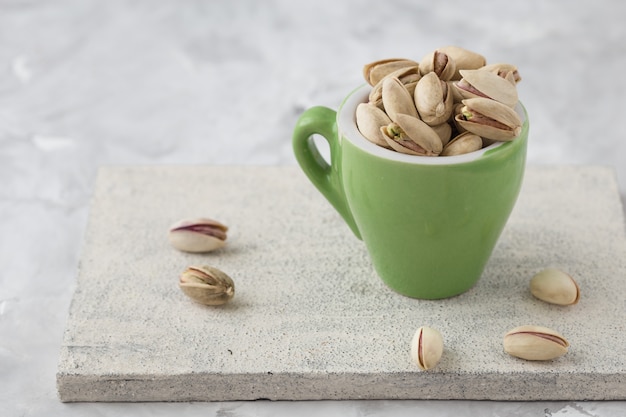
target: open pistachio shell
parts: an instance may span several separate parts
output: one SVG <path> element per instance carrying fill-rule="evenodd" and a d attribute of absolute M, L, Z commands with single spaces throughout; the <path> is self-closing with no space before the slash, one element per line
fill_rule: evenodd
<path fill-rule="evenodd" d="M 206 266 L 190 266 L 182 273 L 179 279 L 179 287 L 190 298 L 199 303 L 207 305 L 220 305 L 224 304 L 234 297 L 235 288 L 233 280 L 226 274 L 217 268 Z"/>
<path fill-rule="evenodd" d="M 461 70 L 462 80 L 454 84 L 461 96 L 465 98 L 483 97 L 492 99 L 513 108 L 518 103 L 518 96 L 516 86 L 507 80 L 490 71 L 486 71 L 482 70 Z"/>
<path fill-rule="evenodd" d="M 425 326 L 418 329 L 417 330 L 412 338 L 410 352 L 413 362 L 417 364 L 420 369 L 425 370 L 433 369 L 441 359 L 443 352 L 443 338 L 438 330 Z"/>
<path fill-rule="evenodd" d="M 384 136 L 389 148 L 390 148 L 397 152 L 405 154 L 420 156 L 427 156 L 428 152 L 422 147 L 410 139 L 405 132 L 400 129 L 397 123 L 393 122 L 389 125 L 381 128 L 381 133 Z"/>
<path fill-rule="evenodd" d="M 464 100 L 462 102 L 464 106 L 461 111 L 461 113 L 456 115 L 454 119 L 459 126 L 466 130 L 485 138 L 501 141 L 509 141 L 515 139 L 521 132 L 522 123 L 518 114 L 511 108 L 499 102 L 485 98 L 473 98 Z"/>
<path fill-rule="evenodd" d="M 436 50 L 423 57 L 419 64 L 421 74 L 424 75 L 430 72 L 435 72 L 436 74 L 441 80 L 446 81 L 451 80 L 456 71 L 456 65 L 453 59 L 446 54 L 446 53 L 439 50 Z"/>
<path fill-rule="evenodd" d="M 429 126 L 417 117 L 413 117 L 405 114 L 399 114 L 391 129 L 389 127 L 385 130 L 387 142 L 395 149 L 400 152 L 418 155 L 432 156 L 436 156 L 442 151 L 443 147 L 441 140 L 435 131 Z M 413 152 L 407 152 L 402 149 L 398 149 L 397 144 L 409 149 Z M 417 150 L 412 144 L 418 145 Z"/>
<path fill-rule="evenodd" d="M 218 221 L 206 218 L 194 218 L 192 219 L 183 219 L 171 225 L 168 234 L 169 239 L 172 246 L 181 251 L 197 253 L 208 252 L 215 250 L 224 246 L 226 243 L 228 227 Z"/>

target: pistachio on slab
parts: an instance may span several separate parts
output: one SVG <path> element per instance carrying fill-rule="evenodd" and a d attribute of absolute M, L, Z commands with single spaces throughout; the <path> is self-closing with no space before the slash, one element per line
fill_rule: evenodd
<path fill-rule="evenodd" d="M 536 298 L 549 303 L 560 305 L 572 305 L 578 303 L 580 296 L 580 288 L 574 279 L 566 273 L 556 268 L 547 268 L 534 276 L 530 282 L 530 291 Z"/>
<path fill-rule="evenodd" d="M 173 224 L 169 230 L 169 240 L 173 247 L 182 251 L 199 253 L 212 251 L 224 246 L 227 236 L 228 227 L 217 221 L 206 218 L 197 218 L 195 219 L 187 219 L 181 220 Z"/>
<path fill-rule="evenodd" d="M 209 266 L 189 266 L 181 275 L 179 279 L 179 286 L 184 293 L 196 302 L 207 305 L 222 305 L 229 301 L 234 295 L 235 290 L 233 281 L 228 275 L 216 268 Z"/>
<path fill-rule="evenodd" d="M 549 360 L 557 358 L 567 353 L 569 345 L 569 342 L 559 333 L 546 327 L 529 325 L 525 325 L 512 329 L 504 335 L 503 344 L 505 352 L 516 357 L 527 360 Z"/>
<path fill-rule="evenodd" d="M 412 339 L 410 349 L 411 358 L 418 366 L 421 370 L 427 370 L 436 366 L 443 354 L 443 339 L 439 331 L 429 327 L 423 326 L 416 331 Z"/>

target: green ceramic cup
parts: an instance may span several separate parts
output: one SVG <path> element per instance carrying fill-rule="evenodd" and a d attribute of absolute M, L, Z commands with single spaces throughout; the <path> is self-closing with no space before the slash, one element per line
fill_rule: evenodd
<path fill-rule="evenodd" d="M 293 149 L 299 165 L 310 180 L 340 214 L 356 236 L 364 241 L 376 272 L 389 287 L 401 294 L 419 299 L 438 299 L 458 295 L 471 288 L 481 276 L 515 203 L 521 187 L 525 166 L 529 125 L 527 115 L 521 104 L 516 109 L 524 121 L 521 135 L 511 142 L 494 144 L 470 154 L 446 157 L 424 157 L 401 154 L 375 145 L 360 135 L 355 122 L 355 108 L 360 103 L 366 101 L 371 87 L 364 86 L 349 94 L 337 112 L 325 107 L 314 107 L 305 111 L 298 120 L 293 135 Z M 330 146 L 330 164 L 322 157 L 313 139 L 316 134 L 324 137 Z"/>

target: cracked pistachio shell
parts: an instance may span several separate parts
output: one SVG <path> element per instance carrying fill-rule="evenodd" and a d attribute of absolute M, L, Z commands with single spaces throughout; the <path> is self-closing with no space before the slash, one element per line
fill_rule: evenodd
<path fill-rule="evenodd" d="M 440 156 L 450 156 L 466 154 L 472 152 L 476 151 L 482 148 L 483 142 L 481 137 L 470 132 L 465 132 L 458 135 L 447 144 L 443 149 Z"/>
<path fill-rule="evenodd" d="M 207 305 L 220 305 L 224 304 L 233 298 L 235 290 L 233 281 L 228 275 L 216 268 L 209 266 L 189 266 L 181 275 L 179 279 L 179 286 L 185 294 L 196 302 Z"/>
<path fill-rule="evenodd" d="M 418 118 L 404 114 L 399 114 L 396 121 L 385 127 L 381 127 L 381 132 L 385 135 L 385 139 L 391 148 L 398 152 L 415 155 L 424 156 L 436 156 L 442 151 L 443 145 L 437 133 L 428 125 Z"/>
<path fill-rule="evenodd" d="M 227 236 L 228 227 L 215 220 L 204 218 L 196 218 L 194 219 L 185 219 L 177 222 L 170 226 L 168 235 L 171 245 L 179 250 L 187 252 L 198 253 L 209 252 L 224 246 Z"/>
<path fill-rule="evenodd" d="M 452 94 L 445 82 L 440 80 L 433 71 L 424 75 L 417 83 L 414 94 L 414 102 L 420 117 L 427 125 L 439 125 L 447 121 L 450 117 L 452 113 L 454 104 Z"/>
<path fill-rule="evenodd" d="M 455 116 L 454 121 L 462 128 L 478 135 L 484 138 L 502 141 L 510 141 L 514 139 L 521 133 L 522 123 L 518 114 L 511 108 L 499 102 L 485 98 L 474 98 L 461 101 L 464 106 L 459 114 Z"/>
<path fill-rule="evenodd" d="M 446 81 L 451 80 L 456 71 L 456 65 L 453 59 L 447 54 L 439 50 L 436 50 L 423 57 L 419 64 L 420 71 L 423 76 L 430 72 L 434 72 L 441 80 Z"/>
<path fill-rule="evenodd" d="M 425 370 L 433 369 L 441 359 L 443 352 L 443 338 L 438 330 L 425 326 L 418 328 L 412 339 L 410 349 L 410 354 L 413 362 L 417 364 L 420 369 Z"/>
<path fill-rule="evenodd" d="M 412 96 L 417 83 L 421 77 L 418 66 L 412 66 L 401 68 L 387 75 L 386 77 L 393 77 L 398 78 Z M 382 103 L 382 79 L 372 89 L 369 95 L 369 101 L 378 105 Z"/>
<path fill-rule="evenodd" d="M 356 121 L 358 129 L 363 136 L 370 141 L 380 146 L 390 148 L 381 131 L 381 127 L 389 125 L 391 121 L 385 112 L 372 103 L 361 103 L 357 106 L 356 113 Z"/>
<path fill-rule="evenodd" d="M 477 69 L 482 67 L 486 64 L 486 60 L 484 56 L 475 52 L 456 46 L 446 46 L 437 49 L 447 54 L 455 62 L 456 70 L 452 78 L 453 80 L 461 80 L 460 70 L 471 69 Z"/>
<path fill-rule="evenodd" d="M 389 74 L 399 69 L 407 67 L 418 66 L 418 63 L 412 60 L 393 58 L 391 59 L 379 60 L 365 65 L 363 69 L 363 75 L 367 83 L 374 86 Z"/>
<path fill-rule="evenodd" d="M 578 303 L 580 296 L 580 288 L 574 279 L 566 273 L 556 268 L 548 268 L 536 274 L 531 280 L 529 285 L 532 295 L 541 300 L 550 303 L 560 305 L 572 305 Z"/>
<path fill-rule="evenodd" d="M 395 77 L 388 77 L 383 80 L 382 87 L 382 103 L 387 114 L 392 121 L 397 122 L 397 117 L 399 114 L 403 114 L 418 118 L 419 117 L 411 94 L 408 91 L 399 79 Z"/>
<path fill-rule="evenodd" d="M 514 82 L 515 84 L 521 81 L 521 77 L 516 66 L 510 64 L 502 63 L 496 63 L 492 64 L 486 65 L 480 69 L 492 72 L 503 78 L 507 79 Z"/>
<path fill-rule="evenodd" d="M 518 96 L 516 86 L 507 80 L 492 72 L 480 69 L 478 70 L 461 70 L 462 79 L 454 85 L 460 95 L 466 99 L 478 97 L 489 98 L 504 104 L 512 108 L 518 103 Z"/>
<path fill-rule="evenodd" d="M 559 333 L 546 327 L 529 325 L 513 328 L 504 336 L 503 343 L 505 352 L 516 357 L 527 360 L 548 360 L 555 359 L 566 354 L 570 343 Z"/>

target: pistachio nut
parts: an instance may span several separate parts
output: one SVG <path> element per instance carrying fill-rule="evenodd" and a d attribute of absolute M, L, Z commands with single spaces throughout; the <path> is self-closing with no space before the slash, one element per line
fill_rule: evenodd
<path fill-rule="evenodd" d="M 454 119 L 457 124 L 462 128 L 478 135 L 484 138 L 502 141 L 510 141 L 514 139 L 521 133 L 522 123 L 518 114 L 511 108 L 497 101 L 481 97 L 462 100 L 463 106 L 460 114 L 457 114 Z"/>
<path fill-rule="evenodd" d="M 521 81 L 521 77 L 516 66 L 510 64 L 502 63 L 495 63 L 493 64 L 485 65 L 480 69 L 487 71 L 492 72 L 505 79 L 512 80 L 515 84 Z"/>
<path fill-rule="evenodd" d="M 485 57 L 475 52 L 456 46 L 447 46 L 438 48 L 438 50 L 447 54 L 455 63 L 456 69 L 452 79 L 457 80 L 461 80 L 460 70 L 471 69 L 477 69 L 483 67 L 486 63 Z"/>
<path fill-rule="evenodd" d="M 175 223 L 170 227 L 168 236 L 172 246 L 179 250 L 187 252 L 209 252 L 224 246 L 227 236 L 228 227 L 217 221 L 206 218 L 197 218 L 195 219 L 187 219 L 181 220 Z"/>
<path fill-rule="evenodd" d="M 216 268 L 209 266 L 189 266 L 181 275 L 179 281 L 179 286 L 184 293 L 196 302 L 207 305 L 220 305 L 224 304 L 233 298 L 235 290 L 233 281 L 228 275 Z"/>
<path fill-rule="evenodd" d="M 515 85 L 492 72 L 480 69 L 478 70 L 461 70 L 460 73 L 463 78 L 453 85 L 457 88 L 459 94 L 464 98 L 469 98 L 480 97 L 489 98 L 504 104 L 512 108 L 517 104 L 518 100 L 517 90 Z"/>
<path fill-rule="evenodd" d="M 412 96 L 413 94 L 417 83 L 421 77 L 418 66 L 410 66 L 408 67 L 404 67 L 390 73 L 385 78 L 390 77 L 398 78 Z M 372 89 L 369 95 L 369 101 L 381 107 L 382 101 L 382 86 L 384 77 L 383 80 L 379 81 Z"/>
<path fill-rule="evenodd" d="M 393 58 L 389 59 L 379 60 L 365 65 L 363 69 L 363 75 L 367 83 L 374 86 L 389 74 L 401 68 L 407 67 L 418 66 L 418 63 L 412 60 Z"/>
<path fill-rule="evenodd" d="M 448 123 L 443 123 L 438 125 L 430 126 L 437 134 L 441 140 L 443 146 L 444 146 L 448 143 L 449 143 L 452 133 L 452 128 L 450 124 Z"/>
<path fill-rule="evenodd" d="M 427 370 L 432 368 L 437 365 L 441 358 L 443 353 L 443 339 L 439 331 L 429 327 L 423 326 L 416 331 L 412 339 L 410 349 L 410 354 L 412 359 L 418 366 L 421 370 Z"/>
<path fill-rule="evenodd" d="M 567 353 L 569 345 L 569 342 L 559 333 L 546 327 L 529 325 L 525 325 L 512 329 L 504 335 L 503 344 L 505 352 L 511 355 L 522 359 L 531 360 L 549 360 L 557 358 Z"/>
<path fill-rule="evenodd" d="M 580 296 L 580 288 L 574 279 L 566 273 L 556 268 L 547 268 L 535 275 L 530 282 L 530 290 L 533 295 L 540 300 L 550 303 L 560 305 L 572 305 L 578 303 Z"/>
<path fill-rule="evenodd" d="M 390 148 L 381 131 L 381 127 L 389 125 L 391 121 L 385 112 L 372 103 L 360 103 L 357 107 L 355 116 L 358 129 L 365 138 L 377 145 Z"/>
<path fill-rule="evenodd" d="M 434 72 L 441 80 L 446 81 L 451 80 L 456 71 L 456 65 L 454 60 L 446 53 L 439 50 L 436 50 L 423 57 L 419 64 L 420 71 L 423 76 L 430 72 Z"/>
<path fill-rule="evenodd" d="M 382 127 L 381 131 L 390 147 L 398 152 L 415 155 L 426 156 L 436 156 L 442 151 L 443 145 L 441 140 L 435 131 L 428 125 L 418 118 L 404 114 L 398 114 L 396 120 L 387 126 Z"/>
<path fill-rule="evenodd" d="M 395 122 L 398 114 L 405 114 L 416 118 L 419 117 L 411 94 L 408 91 L 399 79 L 395 77 L 386 77 L 382 83 L 382 102 L 385 110 L 390 119 Z"/>
<path fill-rule="evenodd" d="M 453 97 L 446 82 L 440 80 L 433 71 L 424 75 L 417 83 L 414 94 L 414 102 L 420 117 L 427 125 L 439 125 L 447 121 L 451 116 L 453 109 Z"/>
<path fill-rule="evenodd" d="M 482 148 L 483 144 L 482 138 L 479 136 L 470 132 L 465 132 L 458 135 L 453 139 L 446 145 L 444 147 L 440 155 L 441 156 L 450 156 L 466 154 L 472 152 L 476 151 Z"/>

